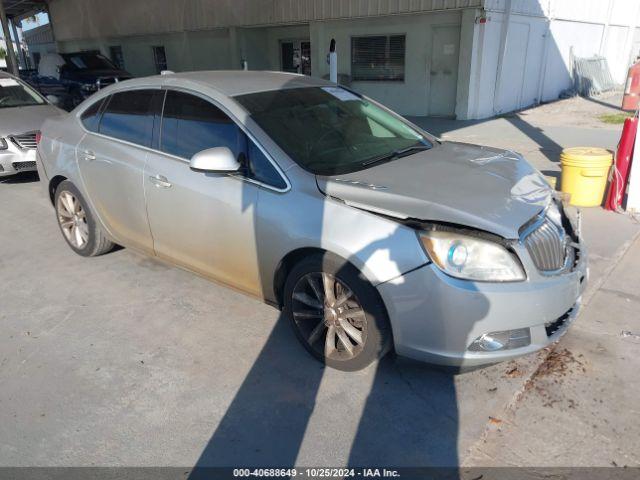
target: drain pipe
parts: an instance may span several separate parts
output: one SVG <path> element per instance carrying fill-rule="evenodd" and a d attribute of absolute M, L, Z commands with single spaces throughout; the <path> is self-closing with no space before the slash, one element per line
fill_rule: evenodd
<path fill-rule="evenodd" d="M 505 10 L 501 30 L 498 61 L 494 94 L 493 109 L 494 114 L 500 113 L 497 106 L 499 93 L 501 89 L 504 60 L 505 62 L 509 25 L 511 20 L 512 6 L 512 0 L 506 0 L 505 5 Z"/>
<path fill-rule="evenodd" d="M 337 65 L 337 61 L 336 42 L 333 38 L 330 43 L 329 62 L 329 70 L 330 68 L 329 76 L 329 80 L 334 83 L 338 84 Z"/>
<path fill-rule="evenodd" d="M 541 66 L 538 81 L 537 104 L 541 104 L 543 101 L 544 89 L 546 77 L 547 69 L 548 54 L 550 39 L 552 35 L 551 30 L 551 23 L 554 19 L 550 18 L 546 21 L 546 27 L 544 37 L 544 42 Z"/>

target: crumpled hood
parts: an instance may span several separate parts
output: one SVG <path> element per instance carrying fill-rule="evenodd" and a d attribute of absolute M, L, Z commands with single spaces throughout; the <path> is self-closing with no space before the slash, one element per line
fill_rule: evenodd
<path fill-rule="evenodd" d="M 486 147 L 452 142 L 445 142 L 427 151 L 421 152 L 354 173 L 327 177 L 317 177 L 318 186 L 322 192 L 357 207 L 398 217 L 429 221 L 441 221 L 480 229 L 511 239 L 518 238 L 520 227 L 539 213 L 548 205 L 552 197 L 552 191 L 544 177 L 518 154 Z"/>
<path fill-rule="evenodd" d="M 39 105 L 23 107 L 0 108 L 0 137 L 5 137 L 9 135 L 17 135 L 34 131 L 39 130 L 46 119 L 65 114 L 65 112 L 52 105 L 47 104 L 45 105 Z"/>

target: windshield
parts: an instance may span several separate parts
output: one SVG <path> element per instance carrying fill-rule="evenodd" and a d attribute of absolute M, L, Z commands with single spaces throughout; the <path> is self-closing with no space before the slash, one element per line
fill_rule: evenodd
<path fill-rule="evenodd" d="M 46 103 L 43 98 L 31 88 L 13 78 L 6 78 L 0 77 L 0 108 L 22 107 L 27 106 L 42 105 Z"/>
<path fill-rule="evenodd" d="M 319 175 L 336 175 L 362 170 L 376 163 L 393 160 L 409 153 L 414 153 L 414 149 L 428 149 L 433 145 L 418 131 L 392 114 L 348 90 L 338 87 L 312 87 L 263 92 L 234 97 L 249 112 L 256 123 L 296 162 L 305 169 Z"/>
<path fill-rule="evenodd" d="M 77 53 L 75 54 L 65 54 L 63 56 L 67 63 L 72 69 L 79 70 L 106 70 L 104 69 L 112 70 L 117 68 L 110 60 L 101 54 L 91 53 Z"/>

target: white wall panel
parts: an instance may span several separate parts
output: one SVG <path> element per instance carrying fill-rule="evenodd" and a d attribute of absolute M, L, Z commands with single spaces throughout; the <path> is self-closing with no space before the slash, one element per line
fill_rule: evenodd
<path fill-rule="evenodd" d="M 566 89 L 572 87 L 570 69 L 570 53 L 572 46 L 575 56 L 590 57 L 599 54 L 600 42 L 604 26 L 595 24 L 584 24 L 566 21 L 554 21 L 551 25 L 551 36 L 549 40 L 549 47 L 544 87 L 543 100 L 548 101 L 557 99 L 559 94 Z"/>
<path fill-rule="evenodd" d="M 512 13 L 535 16 L 550 16 L 550 6 L 553 0 L 512 0 Z M 490 11 L 495 11 L 504 12 L 507 3 L 506 0 L 486 0 L 485 4 L 485 8 Z"/>
<path fill-rule="evenodd" d="M 552 7 L 552 13 L 553 17 L 559 19 L 593 23 L 605 23 L 609 13 L 609 4 L 611 0 L 554 0 Z M 617 2 L 618 0 L 612 0 Z"/>
<path fill-rule="evenodd" d="M 617 25 L 628 25 L 632 23 L 638 11 L 638 6 L 640 2 L 637 0 L 612 0 L 612 6 L 610 24 Z"/>
<path fill-rule="evenodd" d="M 603 54 L 607 59 L 613 78 L 617 83 L 622 84 L 626 79 L 626 75 L 628 68 L 628 51 L 625 49 L 630 27 L 622 26 L 610 26 L 607 31 L 605 46 Z"/>

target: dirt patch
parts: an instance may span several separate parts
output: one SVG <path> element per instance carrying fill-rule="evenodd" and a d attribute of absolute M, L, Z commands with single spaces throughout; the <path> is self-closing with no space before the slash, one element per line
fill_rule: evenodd
<path fill-rule="evenodd" d="M 520 370 L 515 362 L 511 362 L 507 365 L 507 369 L 504 374 L 504 375 L 509 378 L 515 378 L 520 377 L 525 373 Z"/>
<path fill-rule="evenodd" d="M 573 353 L 566 349 L 551 351 L 545 361 L 540 366 L 533 376 L 532 379 L 555 376 L 556 377 L 565 377 L 567 374 L 575 371 L 586 372 L 586 370 L 583 362 L 574 356 Z"/>
<path fill-rule="evenodd" d="M 583 361 L 581 360 L 582 354 L 580 354 L 576 357 L 572 352 L 565 348 L 563 349 L 551 350 L 545 360 L 531 377 L 525 384 L 523 394 L 533 390 L 541 397 L 544 407 L 553 407 L 557 404 L 561 404 L 568 408 L 572 409 L 576 408 L 578 404 L 574 399 L 566 398 L 558 387 L 564 380 L 567 375 L 578 373 L 585 373 L 586 369 Z"/>

